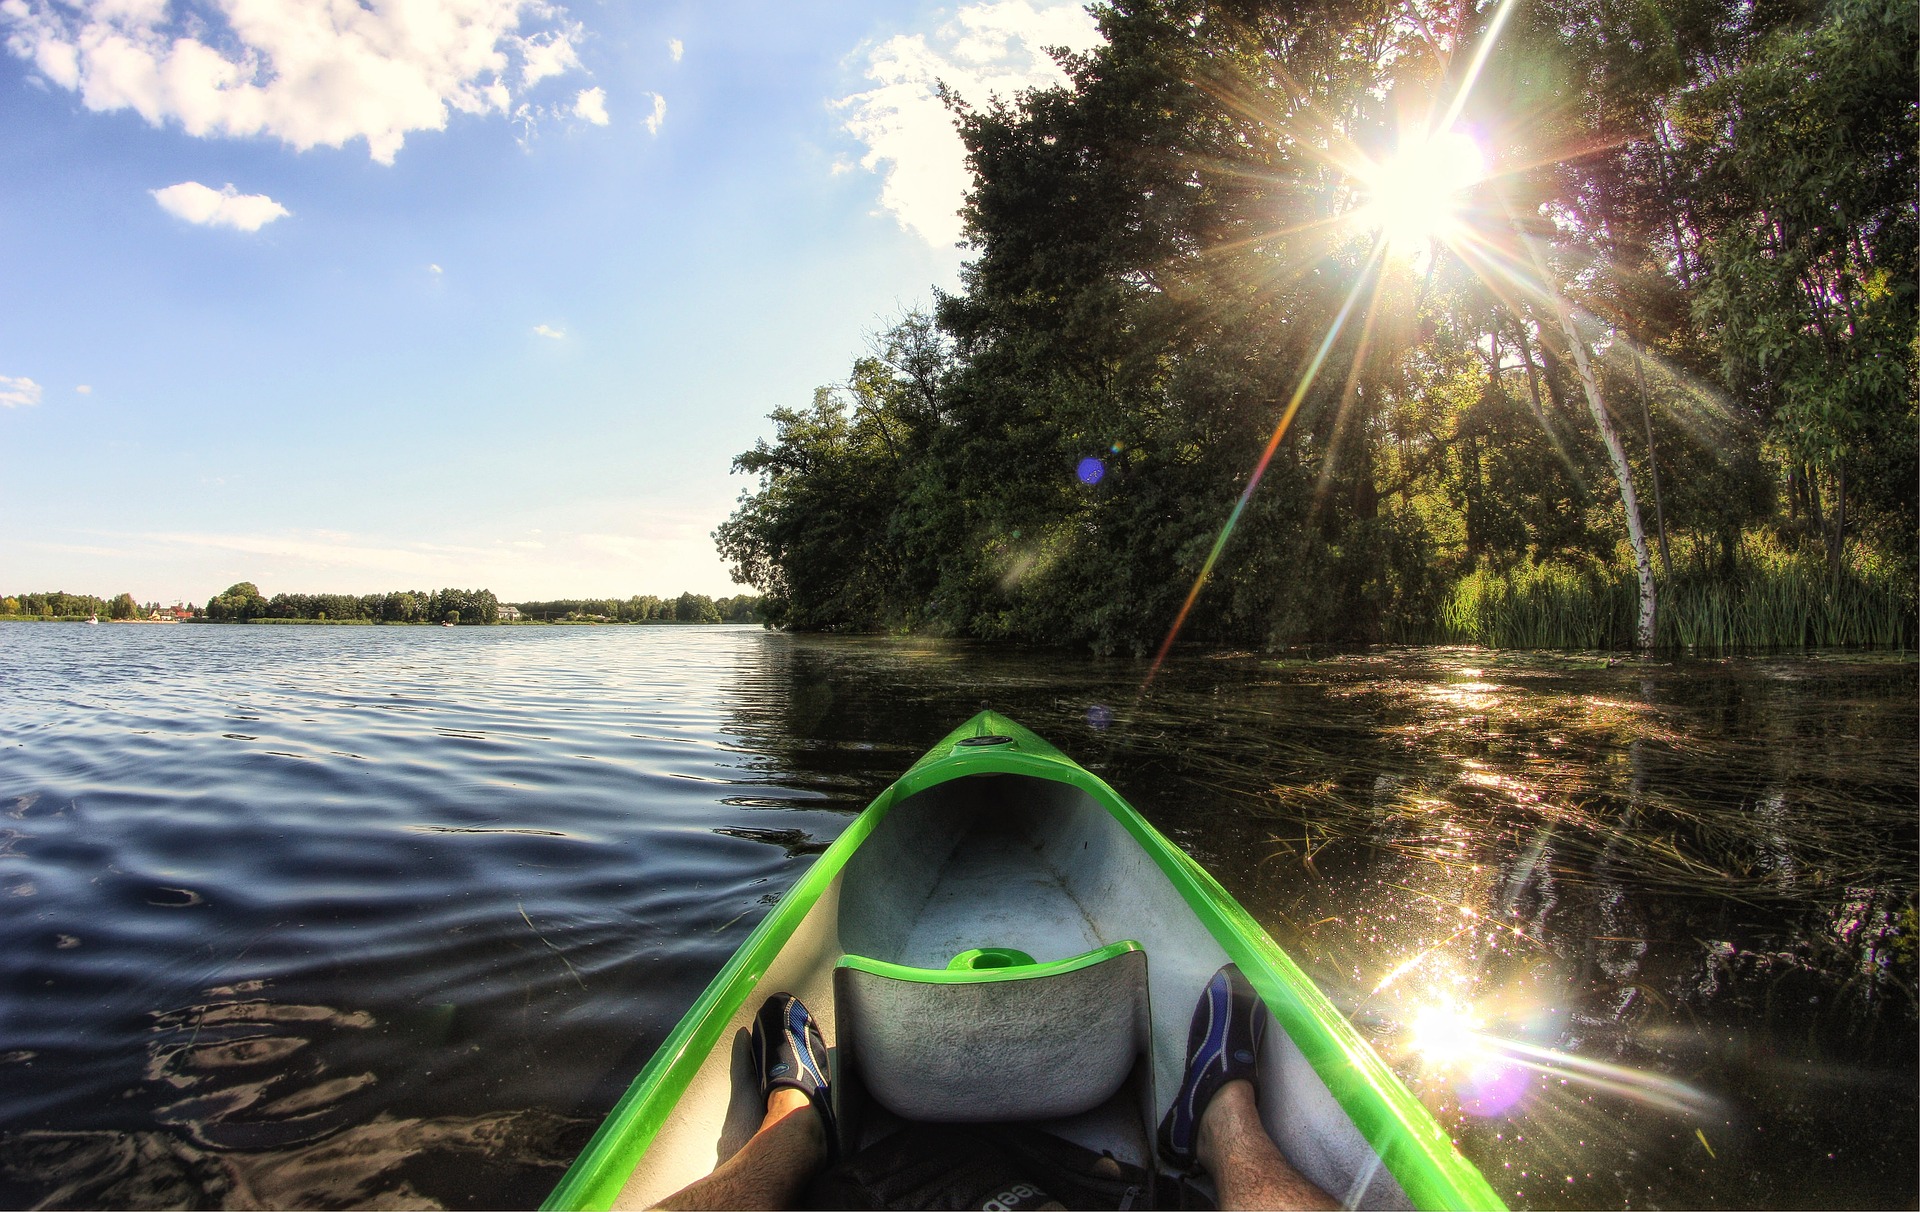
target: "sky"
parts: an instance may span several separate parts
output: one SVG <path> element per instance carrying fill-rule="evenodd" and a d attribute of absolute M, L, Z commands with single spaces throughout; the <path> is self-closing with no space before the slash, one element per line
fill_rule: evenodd
<path fill-rule="evenodd" d="M 201 602 L 241 579 L 272 593 L 487 587 L 504 599 L 737 592 L 710 536 L 753 481 L 730 472 L 731 459 L 771 431 L 765 415 L 845 376 L 871 334 L 958 281 L 964 153 L 932 86 L 943 79 L 974 103 L 1062 78 L 1044 47 L 1093 45 L 1098 31 L 1076 0 L 608 3 L 502 0 L 0 0 L 0 592 L 132 593 L 137 600 Z"/>

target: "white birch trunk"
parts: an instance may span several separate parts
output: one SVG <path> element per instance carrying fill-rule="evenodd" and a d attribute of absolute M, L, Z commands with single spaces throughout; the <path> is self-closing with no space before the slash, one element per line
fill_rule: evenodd
<path fill-rule="evenodd" d="M 1628 461 L 1621 441 L 1607 413 L 1596 378 L 1567 303 L 1534 239 L 1523 234 L 1545 293 L 1553 302 L 1558 322 L 1567 339 L 1589 408 L 1607 449 L 1619 488 L 1640 586 L 1640 610 L 1636 645 L 1643 650 L 1653 648 L 1656 634 L 1656 596 L 1653 568 Z"/>

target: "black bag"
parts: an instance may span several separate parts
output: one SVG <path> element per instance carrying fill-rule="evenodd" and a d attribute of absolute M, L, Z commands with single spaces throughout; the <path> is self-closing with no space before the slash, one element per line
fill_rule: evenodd
<path fill-rule="evenodd" d="M 829 1168 L 813 1180 L 805 1194 L 803 1207 L 821 1209 L 980 1209 L 986 1212 L 1024 1212 L 1051 1203 L 1071 1209 L 1143 1209 L 1152 1206 L 1152 1177 L 1145 1170 L 1032 1128 L 1010 1125 L 947 1125 L 913 1124 Z M 1185 1188 L 1179 1195 L 1190 1202 L 1198 1193 Z"/>

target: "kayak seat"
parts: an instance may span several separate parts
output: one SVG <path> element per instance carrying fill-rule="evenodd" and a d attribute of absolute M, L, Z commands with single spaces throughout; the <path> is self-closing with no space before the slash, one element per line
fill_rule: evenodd
<path fill-rule="evenodd" d="M 869 1097 L 899 1118 L 927 1122 L 984 1122 L 1049 1119 L 1080 1114 L 1104 1103 L 1122 1087 L 1150 1040 L 1146 952 L 1136 941 L 1121 941 L 1063 960 L 1035 964 L 1022 951 L 986 947 L 962 953 L 947 969 L 915 968 L 854 955 L 842 956 L 833 974 L 839 1075 L 854 1077 Z"/>

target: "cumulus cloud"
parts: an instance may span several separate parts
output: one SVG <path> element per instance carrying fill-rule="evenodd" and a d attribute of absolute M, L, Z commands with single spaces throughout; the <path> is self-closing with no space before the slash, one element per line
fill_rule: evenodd
<path fill-rule="evenodd" d="M 1078 0 L 991 0 L 960 8 L 952 19 L 932 32 L 898 35 L 867 51 L 867 77 L 876 87 L 834 102 L 849 113 L 844 128 L 867 147 L 861 166 L 884 176 L 880 203 L 906 228 L 937 247 L 958 241 L 963 229 L 958 213 L 969 184 L 964 148 L 950 114 L 935 94 L 941 80 L 969 102 L 982 105 L 993 95 L 1010 100 L 1022 90 L 1065 82 L 1066 77 L 1045 50 L 1056 45 L 1083 52 L 1101 42 L 1097 26 Z"/>
<path fill-rule="evenodd" d="M 0 375 L 0 407 L 10 408 L 35 406 L 41 402 L 43 390 L 39 384 L 30 378 Z"/>
<path fill-rule="evenodd" d="M 580 91 L 577 96 L 572 110 L 576 116 L 595 125 L 604 126 L 609 124 L 610 119 L 605 106 L 606 94 L 604 88 L 597 87 Z"/>
<path fill-rule="evenodd" d="M 647 93 L 651 100 L 651 109 L 644 121 L 649 133 L 656 135 L 664 121 L 667 109 L 665 98 L 661 95 L 656 93 Z"/>
<path fill-rule="evenodd" d="M 667 46 L 671 60 L 676 63 L 682 60 L 684 53 L 684 45 L 681 39 L 673 38 L 668 40 Z"/>
<path fill-rule="evenodd" d="M 557 329 L 543 323 L 535 325 L 532 331 L 537 335 L 554 340 L 563 340 L 567 334 L 563 330 Z"/>
<path fill-rule="evenodd" d="M 258 231 L 264 225 L 291 213 L 283 206 L 265 194 L 240 194 L 230 182 L 218 191 L 198 182 L 189 181 L 150 191 L 162 208 L 180 218 L 199 225 L 229 227 L 248 232 Z"/>
<path fill-rule="evenodd" d="M 445 129 L 449 112 L 511 114 L 518 90 L 578 69 L 581 28 L 547 0 L 419 0 L 405 4 L 316 3 L 311 0 L 226 0 L 180 12 L 167 0 L 2 0 L 0 22 L 8 52 L 31 63 L 47 81 L 78 93 L 85 107 L 99 112 L 130 108 L 156 127 L 172 122 L 196 137 L 271 135 L 301 150 L 365 139 L 373 160 L 390 165 L 410 132 Z"/>

